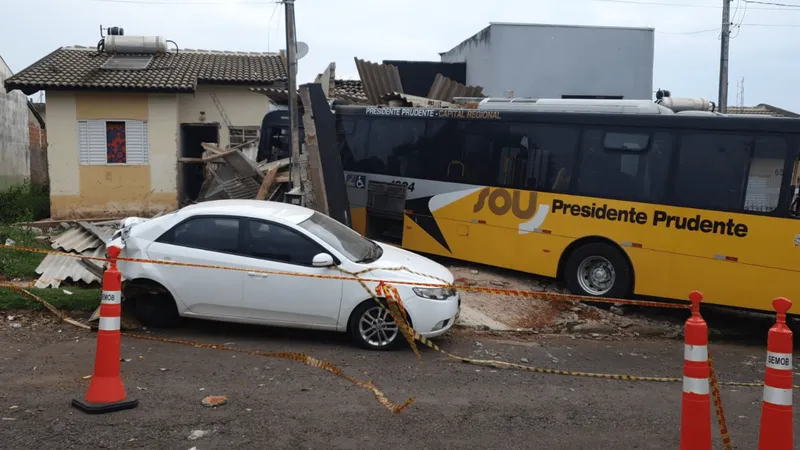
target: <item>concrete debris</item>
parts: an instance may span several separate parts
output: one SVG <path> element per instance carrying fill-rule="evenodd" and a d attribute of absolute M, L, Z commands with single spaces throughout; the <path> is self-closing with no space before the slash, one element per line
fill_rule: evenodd
<path fill-rule="evenodd" d="M 13 328 L 20 328 L 23 326 L 20 323 L 15 322 L 10 324 L 10 326 Z"/>
<path fill-rule="evenodd" d="M 256 162 L 258 152 L 248 152 L 240 148 L 224 149 L 208 143 L 203 143 L 204 153 L 202 158 L 193 158 L 183 157 L 178 160 L 184 164 L 205 164 L 204 171 L 204 180 L 197 198 L 196 202 L 224 199 L 252 199 L 271 200 L 286 188 L 290 180 L 290 158 L 273 161 Z"/>
<path fill-rule="evenodd" d="M 619 316 L 623 316 L 625 315 L 625 311 L 623 307 L 619 306 L 612 306 L 610 309 L 611 312 Z"/>
<path fill-rule="evenodd" d="M 188 436 L 188 440 L 195 440 L 200 439 L 210 434 L 211 433 L 210 431 L 202 430 L 195 430 Z"/>

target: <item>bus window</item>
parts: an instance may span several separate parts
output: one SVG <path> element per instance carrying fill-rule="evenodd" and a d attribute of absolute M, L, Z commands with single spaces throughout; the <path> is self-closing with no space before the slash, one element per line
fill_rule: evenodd
<path fill-rule="evenodd" d="M 637 201 L 656 202 L 663 200 L 665 191 L 673 137 L 667 132 L 657 132 L 652 135 L 637 130 L 608 132 L 598 129 L 589 129 L 584 134 L 581 150 L 581 162 L 577 188 L 580 194 Z"/>
<path fill-rule="evenodd" d="M 792 175 L 790 183 L 790 197 L 791 201 L 790 208 L 790 215 L 795 218 L 800 218 L 800 155 L 794 160 Z"/>
<path fill-rule="evenodd" d="M 679 150 L 679 159 L 672 185 L 674 201 L 680 206 L 737 211 L 742 209 L 746 181 L 744 168 L 748 166 L 753 140 L 752 136 L 722 133 L 704 132 L 686 132 L 681 135 Z"/>
<path fill-rule="evenodd" d="M 524 135 L 519 142 L 527 151 L 527 163 L 525 167 L 525 173 L 521 175 L 522 187 L 530 189 L 557 192 L 565 192 L 568 188 L 574 163 L 578 138 L 578 130 L 569 126 L 552 125 L 512 124 L 511 129 L 513 135 Z"/>
<path fill-rule="evenodd" d="M 753 157 L 750 164 L 746 188 L 744 207 L 745 211 L 762 212 L 772 212 L 778 207 L 783 175 L 783 169 L 785 164 L 787 147 L 784 138 L 765 136 L 756 138 L 755 143 Z"/>
<path fill-rule="evenodd" d="M 341 116 L 341 121 L 340 125 L 337 129 L 338 134 L 337 138 L 341 157 L 344 170 L 355 171 L 359 171 L 362 165 L 362 161 L 366 159 L 368 154 L 368 136 L 370 123 L 368 119 L 350 116 Z"/>
<path fill-rule="evenodd" d="M 370 128 L 368 149 L 369 155 L 363 162 L 364 166 L 359 169 L 360 171 L 394 176 L 415 177 L 420 177 L 420 164 L 418 159 L 420 151 L 420 142 L 425 134 L 426 123 L 425 119 L 405 119 L 401 120 L 389 118 L 373 119 Z"/>

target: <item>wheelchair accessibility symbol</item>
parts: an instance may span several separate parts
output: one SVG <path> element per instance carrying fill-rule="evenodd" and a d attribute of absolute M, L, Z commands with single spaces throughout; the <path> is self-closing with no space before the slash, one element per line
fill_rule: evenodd
<path fill-rule="evenodd" d="M 355 188 L 360 189 L 365 189 L 365 177 L 362 175 L 347 175 L 346 180 L 346 186 Z"/>

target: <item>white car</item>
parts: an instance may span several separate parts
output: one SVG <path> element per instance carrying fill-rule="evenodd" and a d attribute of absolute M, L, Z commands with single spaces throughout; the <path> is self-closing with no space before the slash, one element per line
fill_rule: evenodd
<path fill-rule="evenodd" d="M 153 219 L 127 218 L 110 244 L 122 247 L 122 257 L 172 261 L 184 263 L 223 266 L 245 269 L 240 271 L 148 263 L 120 262 L 125 302 L 132 302 L 135 315 L 146 325 L 159 327 L 175 325 L 180 317 L 348 332 L 361 347 L 378 350 L 394 348 L 404 340 L 389 311 L 377 304 L 357 281 L 318 277 L 328 275 L 343 276 L 339 268 L 351 273 L 369 269 L 376 269 L 361 276 L 374 292 L 378 280 L 436 284 L 442 288 L 393 284 L 398 290 L 413 328 L 424 337 L 436 337 L 450 329 L 459 311 L 460 300 L 457 292 L 440 281 L 401 270 L 385 270 L 402 266 L 441 279 L 452 285 L 454 277 L 448 269 L 429 259 L 393 246 L 369 240 L 336 220 L 307 208 L 283 203 L 252 200 L 220 200 L 195 204 Z M 259 274 L 258 269 L 308 275 Z"/>

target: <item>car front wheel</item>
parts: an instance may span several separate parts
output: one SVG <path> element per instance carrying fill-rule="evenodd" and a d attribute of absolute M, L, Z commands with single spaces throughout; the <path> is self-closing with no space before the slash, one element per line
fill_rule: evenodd
<path fill-rule="evenodd" d="M 353 339 L 360 347 L 371 350 L 389 350 L 396 349 L 404 339 L 398 326 L 388 309 L 378 304 L 374 301 L 367 301 L 358 306 L 351 317 L 350 330 Z"/>

